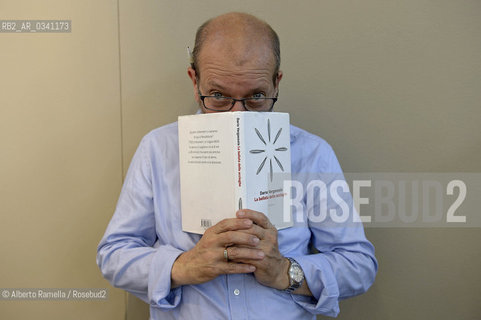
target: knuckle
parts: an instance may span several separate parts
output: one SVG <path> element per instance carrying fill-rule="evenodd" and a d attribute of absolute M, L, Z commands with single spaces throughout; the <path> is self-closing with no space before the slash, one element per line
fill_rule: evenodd
<path fill-rule="evenodd" d="M 226 232 L 224 235 L 224 241 L 227 243 L 232 243 L 234 239 L 234 237 L 232 233 L 230 232 Z"/>
<path fill-rule="evenodd" d="M 234 263 L 229 263 L 227 268 L 227 272 L 230 273 L 236 273 L 237 269 L 237 265 Z"/>
<path fill-rule="evenodd" d="M 264 223 L 268 222 L 268 220 L 266 216 L 261 212 L 257 212 L 256 216 L 260 223 L 261 222 L 262 224 L 266 224 Z"/>
<path fill-rule="evenodd" d="M 208 248 L 213 246 L 213 243 L 215 243 L 215 237 L 209 236 L 207 237 L 205 237 L 203 243 L 205 245 L 203 246 Z"/>
<path fill-rule="evenodd" d="M 235 219 L 229 218 L 231 219 L 227 218 L 220 222 L 221 224 L 220 232 L 232 231 L 236 229 L 238 229 L 239 222 Z"/>
<path fill-rule="evenodd" d="M 210 276 L 213 277 L 217 276 L 221 274 L 222 274 L 222 269 L 220 267 L 216 266 L 210 269 Z"/>
<path fill-rule="evenodd" d="M 228 219 L 225 219 L 221 220 L 218 224 L 218 225 L 221 229 L 225 229 L 228 225 Z"/>
<path fill-rule="evenodd" d="M 253 234 L 257 235 L 258 238 L 263 239 L 265 238 L 265 234 L 266 234 L 264 229 L 257 226 L 256 227 Z"/>
<path fill-rule="evenodd" d="M 229 247 L 228 252 L 229 257 L 231 258 L 235 258 L 239 256 L 239 248 L 235 247 Z"/>
<path fill-rule="evenodd" d="M 269 221 L 266 216 L 262 214 L 261 216 L 260 214 L 260 221 L 263 223 L 261 224 L 265 224 L 268 225 L 269 223 Z"/>

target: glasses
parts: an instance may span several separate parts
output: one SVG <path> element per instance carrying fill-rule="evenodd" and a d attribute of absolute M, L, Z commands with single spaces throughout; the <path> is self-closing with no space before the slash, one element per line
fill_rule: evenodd
<path fill-rule="evenodd" d="M 237 99 L 229 97 L 219 96 L 205 96 L 201 94 L 199 89 L 199 95 L 204 107 L 209 110 L 219 112 L 223 112 L 230 111 L 234 106 L 237 100 L 241 102 L 245 110 L 250 111 L 264 111 L 268 112 L 272 111 L 274 105 L 277 100 L 277 97 L 269 98 L 264 97 L 254 98 L 247 98 Z"/>

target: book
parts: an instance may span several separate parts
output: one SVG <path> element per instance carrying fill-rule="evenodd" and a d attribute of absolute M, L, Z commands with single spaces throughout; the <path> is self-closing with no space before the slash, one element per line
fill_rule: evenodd
<path fill-rule="evenodd" d="M 264 213 L 275 227 L 279 229 L 292 226 L 290 205 L 284 211 L 284 199 L 288 196 L 283 187 L 285 181 L 290 180 L 291 174 L 290 139 L 289 114 L 274 112 L 225 112 L 184 116 L 178 117 L 180 179 L 182 224 L 183 231 L 201 234 L 208 228 L 226 218 L 235 218 L 237 209 L 250 209 Z"/>

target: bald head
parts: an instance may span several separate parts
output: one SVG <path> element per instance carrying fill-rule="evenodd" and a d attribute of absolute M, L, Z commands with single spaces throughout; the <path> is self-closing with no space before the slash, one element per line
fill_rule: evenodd
<path fill-rule="evenodd" d="M 199 27 L 196 34 L 195 45 L 193 52 L 193 67 L 196 71 L 198 77 L 200 74 L 202 61 L 204 52 L 212 52 L 212 50 L 204 50 L 208 47 L 216 52 L 228 57 L 234 64 L 241 66 L 249 61 L 256 60 L 269 59 L 268 64 L 273 64 L 273 80 L 275 80 L 280 64 L 280 55 L 279 40 L 277 35 L 273 29 L 265 22 L 249 14 L 233 12 L 222 15 L 209 20 Z"/>

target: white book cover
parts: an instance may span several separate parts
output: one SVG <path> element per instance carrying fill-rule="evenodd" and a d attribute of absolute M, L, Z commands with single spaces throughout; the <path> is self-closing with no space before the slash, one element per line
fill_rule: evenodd
<path fill-rule="evenodd" d="M 235 218 L 237 209 L 250 209 L 264 213 L 278 229 L 292 226 L 291 212 L 284 212 L 284 198 L 288 196 L 283 187 L 285 180 L 290 180 L 291 167 L 289 114 L 274 112 L 226 112 L 183 116 L 178 117 L 182 225 L 183 231 L 201 234 L 209 227 L 226 218 Z"/>

